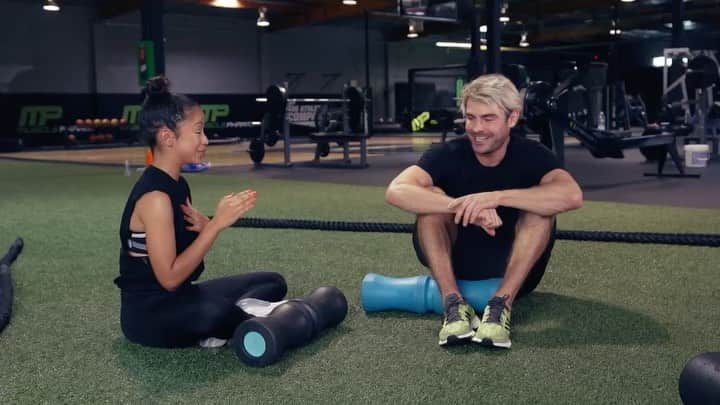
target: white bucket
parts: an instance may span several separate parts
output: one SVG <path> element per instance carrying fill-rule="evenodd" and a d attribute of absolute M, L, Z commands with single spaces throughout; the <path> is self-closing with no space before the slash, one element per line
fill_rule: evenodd
<path fill-rule="evenodd" d="M 709 156 L 709 145 L 705 144 L 691 144 L 684 146 L 685 160 L 685 166 L 688 167 L 699 168 L 706 167 Z"/>

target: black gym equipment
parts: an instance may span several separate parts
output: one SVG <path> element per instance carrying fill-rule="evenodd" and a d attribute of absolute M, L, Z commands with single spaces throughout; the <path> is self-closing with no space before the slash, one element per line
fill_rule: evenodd
<path fill-rule="evenodd" d="M 695 94 L 697 90 L 703 90 L 709 87 L 712 87 L 720 83 L 720 73 L 718 70 L 718 65 L 713 59 L 706 55 L 699 55 L 688 61 L 685 80 L 688 93 Z"/>
<path fill-rule="evenodd" d="M 661 120 L 672 123 L 690 125 L 693 129 L 684 140 L 686 144 L 696 142 L 701 144 L 710 143 L 712 148 L 710 158 L 718 157 L 720 145 L 720 122 L 712 118 L 710 113 L 716 103 L 714 99 L 716 90 L 720 84 L 720 63 L 712 50 L 691 50 L 687 48 L 672 48 L 664 50 L 663 55 L 665 59 L 673 63 L 663 63 L 663 88 Z"/>
<path fill-rule="evenodd" d="M 434 67 L 416 68 L 408 69 L 408 81 L 406 85 L 401 83 L 396 84 L 396 114 L 400 119 L 405 130 L 411 132 L 442 132 L 442 142 L 445 142 L 449 133 L 461 134 L 456 125 L 462 118 L 458 106 L 458 97 L 462 86 L 468 77 L 468 64 L 456 64 Z"/>
<path fill-rule="evenodd" d="M 689 360 L 682 371 L 679 380 L 679 393 L 682 400 L 685 405 L 697 405 L 720 404 L 720 352 L 707 352 L 696 356 Z"/>
<path fill-rule="evenodd" d="M 238 356 L 243 362 L 251 366 L 262 367 L 272 364 L 282 357 L 285 351 L 291 348 L 305 345 L 320 335 L 323 330 L 337 325 L 344 320 L 348 309 L 347 300 L 341 291 L 334 287 L 320 287 L 304 297 L 290 300 L 277 306 L 267 317 L 258 317 L 247 320 L 240 324 L 234 332 L 233 345 Z"/>
<path fill-rule="evenodd" d="M 367 167 L 367 139 L 371 136 L 368 132 L 367 100 L 361 89 L 351 85 L 346 85 L 340 98 L 288 98 L 286 86 L 270 85 L 266 91 L 266 111 L 262 120 L 260 136 L 252 141 L 248 151 L 257 168 L 261 166 L 265 155 L 265 146 L 273 146 L 282 138 L 284 142 L 283 148 L 284 158 L 281 167 L 291 167 L 290 134 L 305 136 L 316 145 L 313 163 L 318 164 L 321 157 L 326 157 L 330 151 L 330 144 L 334 143 L 343 148 L 344 158 L 340 167 Z M 316 106 L 312 128 L 294 123 L 288 110 L 300 108 L 303 106 Z M 349 146 L 351 142 L 360 142 L 360 165 L 353 165 L 349 157 Z"/>
<path fill-rule="evenodd" d="M 682 234 L 634 232 L 585 231 L 569 230 L 557 230 L 556 239 L 564 240 L 650 244 L 661 244 L 714 247 L 720 247 L 720 234 Z M 414 224 L 378 222 L 323 221 L 319 220 L 296 219 L 242 218 L 231 227 L 261 228 L 266 229 L 295 229 L 356 232 L 391 233 L 412 233 L 415 228 Z"/>
<path fill-rule="evenodd" d="M 261 162 L 264 158 L 265 154 L 265 150 L 264 141 L 261 139 L 251 139 L 248 149 L 248 152 L 253 162 Z"/>
<path fill-rule="evenodd" d="M 541 142 L 554 151 L 560 162 L 564 164 L 564 138 L 565 132 L 573 136 L 597 158 L 624 158 L 623 150 L 634 148 L 650 148 L 658 158 L 657 173 L 645 173 L 646 176 L 669 177 L 700 177 L 696 174 L 686 174 L 676 147 L 676 137 L 678 133 L 672 132 L 672 128 L 660 128 L 659 134 L 632 136 L 631 131 L 612 131 L 596 128 L 602 101 L 602 90 L 606 81 L 607 65 L 603 63 L 591 63 L 590 65 L 571 74 L 555 87 L 543 81 L 530 83 L 524 92 L 523 124 L 540 135 Z M 577 88 L 584 89 L 589 112 L 586 124 L 560 107 L 563 99 L 571 91 L 578 91 Z M 663 173 L 664 165 L 669 154 L 679 174 Z"/>
<path fill-rule="evenodd" d="M 644 101 L 640 95 L 632 96 L 634 95 L 627 95 L 626 98 L 627 122 L 629 127 L 641 127 L 646 128 L 648 125 L 647 108 Z"/>
<path fill-rule="evenodd" d="M 13 288 L 10 270 L 11 265 L 15 261 L 22 250 L 24 245 L 23 239 L 17 238 L 8 251 L 0 261 L 0 332 L 2 332 L 9 322 L 12 314 Z"/>

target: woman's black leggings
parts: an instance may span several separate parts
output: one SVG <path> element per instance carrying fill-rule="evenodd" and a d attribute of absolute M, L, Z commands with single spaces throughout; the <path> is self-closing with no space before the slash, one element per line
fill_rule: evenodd
<path fill-rule="evenodd" d="M 183 287 L 173 292 L 122 292 L 121 325 L 124 334 L 130 341 L 143 345 L 157 347 L 187 347 L 197 345 L 200 340 L 210 337 L 226 339 L 231 337 L 236 327 L 250 316 L 235 305 L 238 300 L 244 298 L 255 298 L 270 301 L 280 301 L 286 296 L 287 288 L 284 278 L 279 273 L 265 272 L 256 272 L 211 280 Z"/>

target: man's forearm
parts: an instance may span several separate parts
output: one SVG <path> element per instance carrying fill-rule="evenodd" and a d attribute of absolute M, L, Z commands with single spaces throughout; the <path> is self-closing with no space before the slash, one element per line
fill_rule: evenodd
<path fill-rule="evenodd" d="M 526 189 L 515 189 L 498 191 L 499 205 L 516 208 L 520 210 L 525 211 L 544 216 L 553 216 L 571 210 L 582 207 L 582 192 L 575 182 L 569 181 L 558 182 L 548 183 Z"/>
<path fill-rule="evenodd" d="M 388 188 L 386 195 L 386 199 L 388 203 L 401 209 L 417 214 L 427 214 L 450 213 L 448 205 L 453 199 L 441 193 L 435 193 L 432 189 L 410 184 L 396 184 Z"/>

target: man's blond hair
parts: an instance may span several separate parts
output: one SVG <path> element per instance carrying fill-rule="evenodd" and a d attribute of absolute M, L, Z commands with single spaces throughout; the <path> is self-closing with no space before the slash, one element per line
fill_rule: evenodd
<path fill-rule="evenodd" d="M 522 107 L 522 102 L 521 97 L 515 85 L 507 78 L 500 74 L 489 74 L 480 76 L 464 86 L 461 95 L 461 109 L 464 115 L 468 100 L 479 102 L 488 105 L 494 105 L 498 107 L 508 115 L 515 110 L 521 113 Z"/>

